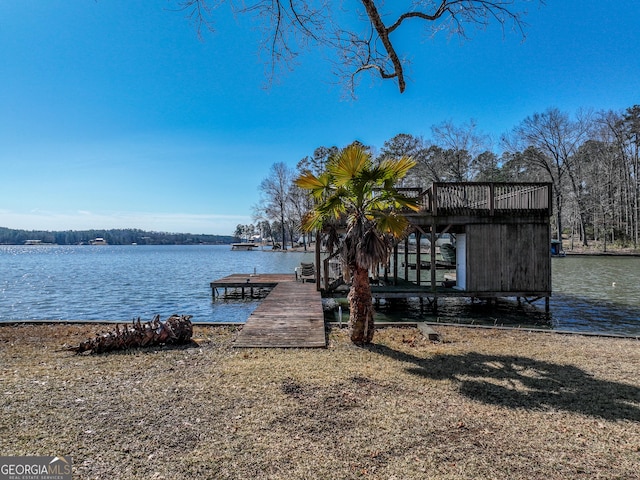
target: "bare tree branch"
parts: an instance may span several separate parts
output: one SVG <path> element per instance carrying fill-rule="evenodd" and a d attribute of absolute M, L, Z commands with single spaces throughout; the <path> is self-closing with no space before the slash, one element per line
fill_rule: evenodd
<path fill-rule="evenodd" d="M 282 65 L 290 70 L 301 52 L 313 45 L 325 50 L 329 58 L 338 59 L 338 75 L 353 95 L 361 73 L 372 72 L 383 80 L 395 79 L 401 94 L 406 88 L 405 70 L 409 62 L 398 53 L 391 35 L 409 20 L 420 20 L 432 35 L 445 30 L 451 36 L 467 37 L 467 27 L 486 28 L 493 23 L 498 23 L 504 31 L 508 23 L 524 38 L 525 34 L 524 11 L 520 7 L 526 3 L 537 2 L 544 4 L 544 0 L 414 0 L 399 8 L 396 1 L 385 4 L 382 0 L 359 0 L 365 13 L 328 0 L 236 0 L 181 0 L 178 5 L 197 26 L 199 36 L 203 27 L 213 30 L 212 16 L 213 8 L 228 2 L 235 12 L 253 14 L 262 22 L 265 36 L 262 47 L 269 54 L 271 66 L 270 80 L 276 75 L 277 67 Z M 354 25 L 366 24 L 364 31 L 353 31 Z M 386 24 L 385 19 L 390 17 L 396 19 Z M 393 10 L 397 13 L 386 13 Z"/>

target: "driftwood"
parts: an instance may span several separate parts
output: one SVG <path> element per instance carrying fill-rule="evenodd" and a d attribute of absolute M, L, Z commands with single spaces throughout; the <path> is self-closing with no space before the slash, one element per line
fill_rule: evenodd
<path fill-rule="evenodd" d="M 142 323 L 139 318 L 133 321 L 131 326 L 127 325 L 123 327 L 116 325 L 115 330 L 108 333 L 98 335 L 94 338 L 83 341 L 79 345 L 67 348 L 67 350 L 81 353 L 90 351 L 94 353 L 101 353 L 118 350 L 159 345 L 164 344 L 182 344 L 191 342 L 193 330 L 189 315 L 172 315 L 164 322 L 160 320 L 160 316 L 156 315 L 152 321 Z"/>

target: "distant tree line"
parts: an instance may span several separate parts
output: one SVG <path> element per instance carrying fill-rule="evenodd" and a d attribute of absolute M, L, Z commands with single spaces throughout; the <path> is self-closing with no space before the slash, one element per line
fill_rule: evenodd
<path fill-rule="evenodd" d="M 377 163 L 386 158 L 412 157 L 417 163 L 403 181 L 403 186 L 427 188 L 434 182 L 551 182 L 553 192 L 553 236 L 558 239 L 561 234 L 586 246 L 593 240 L 605 250 L 610 245 L 639 248 L 640 236 L 640 104 L 622 111 L 580 112 L 574 115 L 552 108 L 528 117 L 499 139 L 493 139 L 480 131 L 473 120 L 460 126 L 448 121 L 431 127 L 431 139 L 401 133 L 385 142 L 379 152 L 373 147 L 363 146 Z M 294 184 L 293 180 L 306 170 L 317 175 L 323 171 L 329 159 L 339 153 L 340 148 L 323 146 L 298 162 L 295 169 L 281 162 L 273 165 L 268 176 L 260 183 L 261 201 L 254 208 L 254 218 L 258 224 L 269 226 L 273 236 L 283 242 L 293 242 L 301 236 L 301 224 L 305 214 L 311 209 L 310 198 Z"/>
<path fill-rule="evenodd" d="M 144 245 L 186 245 L 209 244 L 229 244 L 236 240 L 233 236 L 190 234 L 157 232 L 150 232 L 137 229 L 84 230 L 80 231 L 71 230 L 65 231 L 45 231 L 12 229 L 0 227 L 0 244 L 8 244 L 19 245 L 31 240 L 60 245 L 75 245 L 88 244 L 96 238 L 102 238 L 110 245 L 129 245 L 133 244 Z"/>

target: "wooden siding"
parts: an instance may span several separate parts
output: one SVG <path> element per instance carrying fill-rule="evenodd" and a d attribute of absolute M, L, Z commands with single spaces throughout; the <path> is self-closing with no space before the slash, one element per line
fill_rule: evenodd
<path fill-rule="evenodd" d="M 551 292 L 549 241 L 549 227 L 545 224 L 506 225 L 470 225 L 466 226 L 467 240 L 467 290 L 475 292 Z"/>
<path fill-rule="evenodd" d="M 501 230 L 500 226 L 492 225 L 468 225 L 466 231 L 466 246 L 467 256 L 466 260 L 467 264 L 466 269 L 467 274 L 466 285 L 466 290 L 471 291 L 501 291 L 500 269 L 501 257 L 499 245 L 500 245 Z"/>

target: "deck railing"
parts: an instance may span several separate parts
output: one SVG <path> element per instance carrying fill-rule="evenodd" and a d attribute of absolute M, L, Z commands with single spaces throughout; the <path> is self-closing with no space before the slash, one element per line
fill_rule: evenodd
<path fill-rule="evenodd" d="M 517 183 L 495 182 L 439 182 L 432 184 L 430 188 L 426 190 L 418 187 L 400 187 L 395 190 L 407 197 L 417 199 L 421 211 L 435 215 L 493 215 L 497 213 L 536 213 L 552 215 L 551 183 Z M 407 208 L 407 214 L 412 212 Z"/>
<path fill-rule="evenodd" d="M 551 183 L 508 183 L 462 182 L 460 183 L 434 183 L 431 188 L 421 194 L 421 203 L 424 210 L 434 215 L 454 214 L 459 215 L 469 214 L 492 215 L 499 213 L 515 212 L 522 213 L 541 213 L 551 215 Z"/>

